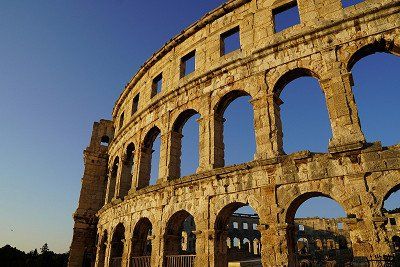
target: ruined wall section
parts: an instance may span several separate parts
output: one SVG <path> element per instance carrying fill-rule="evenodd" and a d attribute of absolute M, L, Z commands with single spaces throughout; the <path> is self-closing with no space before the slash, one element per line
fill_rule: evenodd
<path fill-rule="evenodd" d="M 95 215 L 103 205 L 106 191 L 108 163 L 108 146 L 106 146 L 108 139 L 108 143 L 113 139 L 114 129 L 112 121 L 102 120 L 99 122 L 94 123 L 91 137 L 90 144 L 84 151 L 84 172 L 82 180 L 82 186 L 80 194 L 78 207 L 76 211 L 73 215 L 74 221 L 73 238 L 70 250 L 69 266 L 82 266 L 86 262 L 90 262 L 94 260 L 96 254 L 95 243 L 96 245 L 97 223 L 98 219 Z"/>

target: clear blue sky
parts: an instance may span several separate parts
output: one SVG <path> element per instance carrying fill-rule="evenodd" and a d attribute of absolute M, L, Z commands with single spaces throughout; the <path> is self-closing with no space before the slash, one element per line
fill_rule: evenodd
<path fill-rule="evenodd" d="M 161 1 L 157 0 L 139 1 L 120 0 L 116 1 L 97 0 L 85 1 L 3 1 L 0 5 L 0 137 L 2 141 L 0 148 L 0 246 L 10 244 L 26 251 L 40 247 L 48 241 L 50 249 L 59 252 L 68 251 L 72 235 L 72 213 L 76 210 L 83 170 L 82 151 L 88 144 L 93 121 L 103 118 L 110 118 L 113 105 L 124 86 L 148 57 L 181 30 L 224 1 Z M 364 109 L 366 133 L 369 140 L 383 139 L 391 145 L 399 141 L 399 109 L 395 102 L 399 97 L 399 58 L 385 55 L 366 59 L 355 66 L 356 98 L 362 100 Z M 285 133 L 285 149 L 289 152 L 309 148 L 315 151 L 325 151 L 330 133 L 323 102 L 314 88 L 319 84 L 300 79 L 290 84 L 283 96 L 285 103 L 282 109 Z M 249 159 L 254 151 L 251 132 L 238 132 L 253 126 L 247 100 L 243 99 L 233 103 L 226 112 L 227 122 L 226 139 L 228 164 Z M 186 174 L 197 167 L 190 163 L 190 155 L 197 154 L 194 150 L 184 148 L 184 153 L 188 158 L 183 170 Z M 197 131 L 194 119 L 183 129 L 186 137 Z M 308 137 L 302 130 L 311 126 L 316 127 L 306 133 L 314 133 L 313 137 Z M 315 212 L 324 209 L 308 208 L 304 214 Z M 239 144 L 234 142 L 235 135 L 241 136 Z M 370 113 L 378 113 L 379 121 L 374 118 Z M 234 116 L 238 121 L 228 119 Z"/>

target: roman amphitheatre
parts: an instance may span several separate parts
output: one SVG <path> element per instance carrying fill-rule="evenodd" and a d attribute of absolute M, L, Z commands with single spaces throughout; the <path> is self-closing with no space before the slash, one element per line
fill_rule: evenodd
<path fill-rule="evenodd" d="M 381 259 L 399 252 L 400 217 L 383 210 L 383 202 L 400 187 L 400 145 L 382 146 L 379 140 L 365 140 L 353 91 L 352 67 L 361 59 L 375 53 L 389 53 L 400 56 L 400 0 L 365 0 L 353 5 L 345 5 L 346 0 L 281 0 L 231 0 L 206 15 L 173 38 L 149 58 L 124 88 L 112 111 L 112 120 L 95 121 L 90 142 L 84 153 L 84 171 L 78 208 L 74 214 L 75 225 L 68 266 L 219 266 L 319 266 L 304 256 L 312 246 L 318 250 L 345 250 L 351 253 L 352 266 L 370 266 L 367 259 Z M 280 110 L 281 93 L 290 82 L 305 76 L 317 79 L 325 97 L 332 134 L 326 154 L 306 150 L 286 154 L 283 148 L 284 140 Z M 252 161 L 229 166 L 225 165 L 224 112 L 233 101 L 244 96 L 250 97 L 253 110 L 256 153 Z M 197 172 L 181 177 L 182 128 L 193 115 L 199 116 L 199 162 Z M 309 199 L 318 196 L 331 198 L 341 205 L 347 215 L 339 221 L 319 221 L 315 218 L 295 219 L 295 214 L 300 205 Z M 153 144 L 158 136 L 161 141 L 157 184 L 149 185 Z M 276 19 L 289 10 L 297 11 L 299 21 L 280 29 Z M 250 228 L 256 232 L 252 237 L 233 242 L 235 229 L 239 235 Z M 257 217 L 242 215 L 234 211 L 248 205 L 257 212 Z M 188 72 L 189 62 L 195 62 L 193 71 Z M 325 239 L 314 235 L 330 232 Z M 332 266 L 340 266 L 337 258 L 332 260 Z M 308 236 L 300 234 L 312 226 Z"/>

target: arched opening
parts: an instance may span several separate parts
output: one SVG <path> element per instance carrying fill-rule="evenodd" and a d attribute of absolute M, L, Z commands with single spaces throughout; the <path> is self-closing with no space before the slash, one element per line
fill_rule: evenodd
<path fill-rule="evenodd" d="M 140 189 L 144 188 L 150 185 L 156 184 L 158 177 L 159 166 L 160 154 L 160 149 L 161 145 L 160 134 L 161 132 L 158 127 L 155 126 L 148 132 L 144 139 L 141 151 L 138 182 L 137 188 Z"/>
<path fill-rule="evenodd" d="M 400 253 L 400 237 L 398 236 L 393 236 L 392 238 L 392 242 L 393 252 L 396 253 Z"/>
<path fill-rule="evenodd" d="M 325 266 L 335 261 L 338 266 L 344 266 L 352 262 L 353 256 L 352 247 L 346 244 L 351 244 L 350 237 L 350 232 L 347 223 L 347 215 L 343 208 L 334 200 L 328 196 L 318 192 L 310 192 L 297 197 L 288 208 L 286 216 L 286 221 L 288 225 L 287 233 L 290 264 L 297 266 L 304 262 L 314 262 L 319 266 Z M 347 243 L 341 246 L 338 244 L 343 242 Z"/>
<path fill-rule="evenodd" d="M 98 267 L 104 267 L 105 265 L 106 250 L 107 246 L 108 238 L 108 234 L 106 230 L 103 233 L 101 240 L 99 252 L 98 257 Z"/>
<path fill-rule="evenodd" d="M 193 266 L 195 258 L 196 252 L 196 238 L 195 234 L 196 228 L 194 218 L 188 211 L 182 210 L 175 213 L 168 221 L 166 230 L 164 238 L 164 244 L 165 266 Z"/>
<path fill-rule="evenodd" d="M 214 123 L 214 147 L 215 167 L 220 167 L 252 161 L 256 150 L 254 126 L 254 111 L 252 106 L 249 102 L 251 99 L 250 95 L 244 91 L 238 90 L 230 92 L 221 99 L 215 108 Z"/>
<path fill-rule="evenodd" d="M 170 179 L 175 179 L 187 175 L 195 173 L 198 167 L 199 159 L 199 127 L 197 121 L 200 117 L 196 110 L 190 109 L 181 113 L 176 120 L 173 126 L 171 135 L 170 158 Z"/>
<path fill-rule="evenodd" d="M 400 124 L 394 122 L 398 121 L 400 114 L 397 101 L 400 97 L 400 92 L 397 85 L 400 84 L 400 77 L 398 73 L 400 66 L 399 54 L 396 55 L 394 49 L 382 41 L 366 46 L 356 52 L 349 61 L 348 66 L 348 71 L 351 72 L 353 79 L 353 91 L 363 132 L 367 140 L 371 142 L 377 141 L 381 141 L 384 146 L 388 146 L 400 143 L 400 139 L 397 133 L 400 131 Z M 389 49 L 393 50 L 393 54 L 389 53 Z"/>
<path fill-rule="evenodd" d="M 400 214 L 400 184 L 398 184 L 387 192 L 383 200 L 382 210 L 384 214 Z"/>
<path fill-rule="evenodd" d="M 104 146 L 108 146 L 110 141 L 110 138 L 106 135 L 105 135 L 101 137 L 100 145 Z"/>
<path fill-rule="evenodd" d="M 131 262 L 131 266 L 137 266 L 150 267 L 151 263 L 152 245 L 153 236 L 152 235 L 152 224 L 148 218 L 141 218 L 134 228 L 132 239 Z"/>
<path fill-rule="evenodd" d="M 288 154 L 299 151 L 308 150 L 318 152 L 323 152 L 327 151 L 329 140 L 332 136 L 329 117 L 324 93 L 321 88 L 318 78 L 314 73 L 307 69 L 300 68 L 289 71 L 281 77 L 275 85 L 274 92 L 280 106 L 278 110 L 280 110 L 281 125 L 278 125 L 278 129 L 283 129 L 279 135 L 283 137 L 283 151 Z"/>
<path fill-rule="evenodd" d="M 124 247 L 125 232 L 125 228 L 121 222 L 120 224 L 118 224 L 114 231 L 114 233 L 112 239 L 110 255 L 110 266 L 115 267 L 121 267 L 122 265 L 122 259 Z"/>
<path fill-rule="evenodd" d="M 115 195 L 116 184 L 118 172 L 119 162 L 119 157 L 117 156 L 114 160 L 112 167 L 111 172 L 109 176 L 108 190 L 107 197 L 107 203 L 111 202 Z"/>
<path fill-rule="evenodd" d="M 122 167 L 122 171 L 120 183 L 120 197 L 122 198 L 126 196 L 131 188 L 132 182 L 133 176 L 132 178 L 133 173 L 134 161 L 134 157 L 135 147 L 133 143 L 130 143 L 126 148 Z"/>
<path fill-rule="evenodd" d="M 214 266 L 221 267 L 227 267 L 229 263 L 235 266 L 240 266 L 246 262 L 250 261 L 254 264 L 261 264 L 261 244 L 259 241 L 261 238 L 261 234 L 257 228 L 259 221 L 259 216 L 249 205 L 242 203 L 236 202 L 228 205 L 221 210 L 217 217 L 215 224 L 214 262 L 215 262 Z M 228 245 L 226 240 L 231 240 L 232 244 Z M 245 229 L 244 225 L 249 226 Z M 249 240 L 255 240 L 252 242 Z"/>

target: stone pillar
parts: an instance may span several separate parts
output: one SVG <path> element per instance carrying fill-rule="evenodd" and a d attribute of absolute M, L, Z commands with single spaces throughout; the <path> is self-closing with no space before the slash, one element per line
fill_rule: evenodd
<path fill-rule="evenodd" d="M 134 154 L 134 160 L 137 162 L 133 165 L 132 172 L 132 176 L 131 187 L 128 193 L 129 194 L 130 194 L 136 191 L 138 187 L 139 176 L 140 172 L 140 167 L 142 162 L 141 158 L 141 154 L 142 148 L 140 147 L 137 149 L 135 149 Z"/>
<path fill-rule="evenodd" d="M 182 139 L 183 135 L 180 133 L 173 131 L 172 131 L 168 133 L 168 137 L 167 139 L 169 151 L 167 175 L 167 179 L 170 180 L 177 179 L 181 177 L 181 155 Z"/>
<path fill-rule="evenodd" d="M 170 134 L 166 133 L 168 134 L 165 134 L 161 135 L 160 153 L 159 166 L 159 174 L 157 183 L 161 181 L 167 181 L 168 179 L 168 165 L 169 151 L 170 147 L 169 146 Z"/>
<path fill-rule="evenodd" d="M 131 240 L 130 238 L 126 238 L 122 240 L 124 245 L 122 257 L 122 260 L 121 267 L 128 267 L 130 262 L 130 254 Z"/>
<path fill-rule="evenodd" d="M 113 199 L 115 199 L 120 198 L 121 186 L 121 182 L 123 170 L 122 171 L 124 163 L 123 161 L 123 157 L 121 157 L 118 164 L 117 175 L 115 179 L 116 179 L 114 192 L 114 196 Z"/>
<path fill-rule="evenodd" d="M 218 168 L 223 167 L 225 166 L 224 155 L 224 144 L 223 139 L 224 141 L 223 134 L 224 122 L 225 120 L 221 114 L 214 113 L 213 115 L 208 118 L 211 119 L 210 123 L 211 151 L 211 162 L 212 168 Z"/>
<path fill-rule="evenodd" d="M 208 240 L 207 231 L 197 230 L 192 233 L 196 236 L 196 250 L 195 248 L 196 253 L 195 266 L 208 266 L 209 261 L 208 257 L 207 244 Z"/>
<path fill-rule="evenodd" d="M 267 113 L 265 125 L 266 125 L 266 130 L 265 134 L 266 138 L 265 147 L 265 151 L 267 155 L 267 158 L 272 158 L 282 154 L 284 154 L 283 149 L 283 136 L 281 119 L 280 114 L 280 106 L 283 102 L 278 97 L 273 94 L 266 95 L 266 109 Z"/>
<path fill-rule="evenodd" d="M 254 115 L 254 125 L 256 145 L 256 153 L 253 159 L 262 159 L 273 158 L 277 156 L 282 153 L 282 136 L 278 129 L 281 129 L 276 125 L 280 125 L 279 111 L 279 107 L 273 97 L 267 97 L 265 94 L 260 97 L 252 100 L 249 102 L 253 105 Z M 280 145 L 279 142 L 279 138 L 280 140 Z"/>
<path fill-rule="evenodd" d="M 147 148 L 141 145 L 140 150 L 140 159 L 138 165 L 138 172 L 136 182 L 136 189 L 140 189 L 145 187 L 148 186 L 150 178 L 151 168 L 151 162 L 152 152 L 153 152 L 152 148 Z"/>
<path fill-rule="evenodd" d="M 351 86 L 352 84 L 352 79 L 351 74 L 347 72 L 345 73 L 339 69 L 332 69 L 328 77 L 320 81 L 321 86 L 325 94 L 327 106 L 329 114 L 333 136 L 329 143 L 329 152 L 337 152 L 361 148 L 365 142 L 365 138 L 361 130 L 358 113 Z"/>
<path fill-rule="evenodd" d="M 104 263 L 104 267 L 109 267 L 111 258 L 112 242 L 107 242 L 106 246 L 105 259 Z"/>
<path fill-rule="evenodd" d="M 199 166 L 196 172 L 200 172 L 213 169 L 212 159 L 212 155 L 211 151 L 212 143 L 211 137 L 212 137 L 210 129 L 211 129 L 211 124 L 212 117 L 210 116 L 203 116 L 196 121 L 199 123 Z"/>
<path fill-rule="evenodd" d="M 107 174 L 107 182 L 105 195 L 104 204 L 110 203 L 109 202 L 110 193 L 111 183 L 111 170 L 109 170 Z"/>

